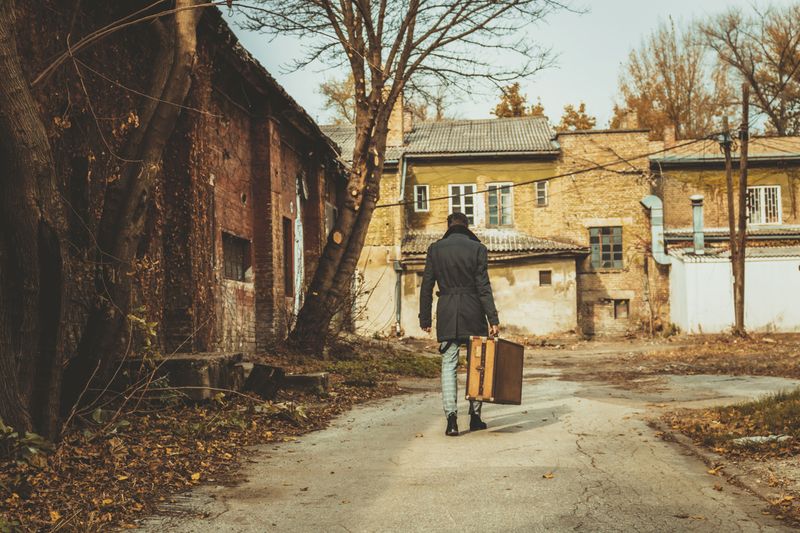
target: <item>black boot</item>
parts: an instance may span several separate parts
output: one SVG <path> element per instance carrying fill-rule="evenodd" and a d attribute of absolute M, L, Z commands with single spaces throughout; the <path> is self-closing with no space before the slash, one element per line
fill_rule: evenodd
<path fill-rule="evenodd" d="M 454 412 L 448 415 L 447 421 L 446 436 L 458 436 L 459 434 L 457 422 L 457 416 Z"/>
<path fill-rule="evenodd" d="M 470 431 L 477 431 L 487 429 L 487 424 L 481 420 L 480 414 L 470 414 Z"/>

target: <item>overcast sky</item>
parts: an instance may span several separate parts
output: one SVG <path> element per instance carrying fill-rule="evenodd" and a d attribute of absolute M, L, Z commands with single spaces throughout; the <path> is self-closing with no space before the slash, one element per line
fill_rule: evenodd
<path fill-rule="evenodd" d="M 657 26 L 658 22 L 672 16 L 676 23 L 695 20 L 736 5 L 749 10 L 754 4 L 762 8 L 769 3 L 764 0 L 574 0 L 572 5 L 587 9 L 585 14 L 559 12 L 535 29 L 538 42 L 553 49 L 558 56 L 556 67 L 540 72 L 534 79 L 519 80 L 530 103 L 540 98 L 551 121 L 558 122 L 564 105 L 584 101 L 588 112 L 596 116 L 598 128 L 607 126 L 616 95 L 620 69 L 631 49 L 639 45 L 645 36 Z M 271 41 L 265 36 L 240 30 L 233 20 L 232 25 L 244 45 L 319 123 L 329 122 L 329 116 L 322 106 L 322 99 L 317 90 L 321 80 L 335 76 L 336 72 L 324 71 L 321 65 L 298 72 L 288 73 L 285 68 L 290 60 L 302 56 L 303 44 L 299 39 L 283 38 Z M 484 93 L 474 95 L 456 106 L 458 118 L 489 118 L 498 96 Z M 788 5 L 798 0 L 774 0 L 771 4 Z"/>

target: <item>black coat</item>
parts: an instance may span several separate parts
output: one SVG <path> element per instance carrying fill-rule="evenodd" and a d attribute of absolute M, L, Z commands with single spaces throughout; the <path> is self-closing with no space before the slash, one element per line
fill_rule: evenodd
<path fill-rule="evenodd" d="M 432 294 L 435 283 L 438 284 L 439 294 L 437 309 L 437 337 L 439 341 L 464 341 L 470 336 L 488 336 L 488 324 L 499 325 L 498 316 L 494 301 L 488 273 L 488 249 L 465 227 L 453 226 L 442 239 L 432 244 L 428 249 L 420 296 L 420 326 L 424 328 L 431 327 Z"/>

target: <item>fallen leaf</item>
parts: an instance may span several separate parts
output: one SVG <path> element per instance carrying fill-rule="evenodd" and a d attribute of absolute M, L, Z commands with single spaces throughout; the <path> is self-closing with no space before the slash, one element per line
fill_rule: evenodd
<path fill-rule="evenodd" d="M 49 513 L 51 521 L 52 522 L 56 522 L 60 520 L 61 518 L 61 514 L 57 511 L 50 511 Z"/>
<path fill-rule="evenodd" d="M 544 476 L 541 476 L 545 479 L 552 479 L 554 478 L 554 474 L 552 472 L 548 472 L 542 475 Z"/>
<path fill-rule="evenodd" d="M 194 481 L 196 481 L 200 479 L 201 475 L 200 473 L 194 473 L 191 475 L 191 479 Z"/>
<path fill-rule="evenodd" d="M 718 491 L 722 491 L 723 489 L 723 487 L 721 485 L 717 484 L 716 483 L 713 487 L 714 490 Z"/>

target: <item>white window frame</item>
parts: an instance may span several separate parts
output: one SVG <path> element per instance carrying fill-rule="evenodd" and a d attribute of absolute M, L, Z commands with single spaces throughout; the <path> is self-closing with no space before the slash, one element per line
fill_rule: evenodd
<path fill-rule="evenodd" d="M 448 213 L 451 214 L 454 212 L 453 207 L 453 200 L 454 196 L 458 196 L 463 199 L 467 196 L 472 196 L 472 206 L 473 210 L 472 221 L 470 221 L 470 226 L 476 226 L 482 223 L 481 213 L 479 207 L 480 204 L 477 200 L 477 185 L 473 183 L 463 183 L 461 184 L 449 184 L 448 187 Z M 463 192 L 465 187 L 472 187 L 473 192 L 469 194 Z M 458 193 L 453 192 L 455 188 L 459 189 Z"/>
<path fill-rule="evenodd" d="M 430 212 L 430 186 L 426 184 L 414 185 L 414 212 Z M 418 190 L 425 190 L 424 207 L 420 207 L 418 196 Z"/>
<path fill-rule="evenodd" d="M 513 182 L 495 182 L 487 184 L 486 200 L 486 218 L 487 226 L 490 226 L 491 214 L 489 204 L 489 198 L 492 193 L 496 194 L 498 199 L 498 224 L 491 224 L 492 227 L 510 227 L 514 225 L 514 191 Z M 502 223 L 502 215 L 504 207 L 502 205 L 502 189 L 508 186 L 509 196 L 510 221 L 507 225 Z"/>
<path fill-rule="evenodd" d="M 782 223 L 782 210 L 781 185 L 757 185 L 747 187 L 747 204 L 748 224 L 757 225 L 778 225 Z M 767 196 L 772 196 L 777 204 L 774 210 L 778 220 L 766 221 L 769 213 L 766 203 Z M 753 205 L 751 197 L 751 193 L 757 197 L 758 201 L 758 206 Z M 774 194 L 770 195 L 768 190 L 775 190 Z M 758 216 L 756 221 L 754 215 Z"/>
<path fill-rule="evenodd" d="M 549 203 L 549 181 L 547 180 L 536 181 L 535 192 L 536 193 L 535 200 L 535 205 L 538 207 L 546 207 Z M 540 204 L 539 200 L 540 186 L 543 185 L 544 198 L 544 202 Z"/>

